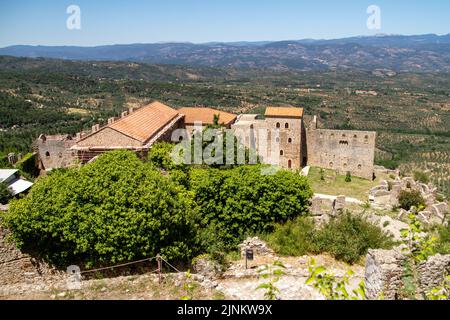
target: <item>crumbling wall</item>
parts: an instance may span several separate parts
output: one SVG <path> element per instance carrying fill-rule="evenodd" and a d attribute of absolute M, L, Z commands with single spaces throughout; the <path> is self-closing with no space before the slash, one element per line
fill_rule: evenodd
<path fill-rule="evenodd" d="M 367 298 L 371 300 L 381 299 L 394 300 L 400 298 L 400 293 L 403 287 L 404 264 L 406 257 L 402 252 L 400 246 L 391 250 L 384 250 L 380 249 L 374 250 L 369 250 L 366 259 L 365 281 Z M 419 285 L 418 290 L 420 294 L 425 294 L 432 289 L 442 285 L 444 278 L 450 271 L 450 255 L 442 255 L 438 254 L 429 258 L 427 261 L 419 265 L 417 269 Z"/>
<path fill-rule="evenodd" d="M 8 238 L 9 232 L 0 226 L 0 286 L 4 285 L 8 285 L 34 281 L 36 278 L 40 278 L 56 274 L 56 271 L 47 264 L 20 251 L 16 247 Z"/>

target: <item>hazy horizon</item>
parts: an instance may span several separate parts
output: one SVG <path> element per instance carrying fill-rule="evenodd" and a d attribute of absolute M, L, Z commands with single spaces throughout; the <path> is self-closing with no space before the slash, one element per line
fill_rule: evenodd
<path fill-rule="evenodd" d="M 445 35 L 450 33 L 450 20 L 447 15 L 450 10 L 450 2 L 414 0 L 410 1 L 402 0 L 392 1 L 384 0 L 370 1 L 362 0 L 338 3 L 331 0 L 324 0 L 316 2 L 293 0 L 276 1 L 272 0 L 246 1 L 230 0 L 226 1 L 182 0 L 153 1 L 133 0 L 125 3 L 119 0 L 103 1 L 74 0 L 74 1 L 28 0 L 0 3 L 0 48 L 18 45 L 65 46 L 75 46 L 88 47 L 127 44 L 177 43 L 201 44 L 215 42 L 221 43 L 240 42 L 272 42 L 303 39 L 328 40 L 384 34 L 395 35 L 419 35 L 430 34 Z M 380 28 L 368 28 L 367 21 L 371 15 L 369 8 L 374 6 L 380 9 Z M 71 4 L 80 9 L 80 28 L 71 29 L 67 27 L 67 21 L 72 15 Z"/>

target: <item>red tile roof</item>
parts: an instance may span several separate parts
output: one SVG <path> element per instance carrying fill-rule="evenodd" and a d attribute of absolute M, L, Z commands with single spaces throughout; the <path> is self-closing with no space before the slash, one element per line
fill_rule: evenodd
<path fill-rule="evenodd" d="M 288 107 L 268 107 L 265 112 L 265 116 L 270 117 L 289 117 L 302 118 L 304 113 L 304 109 L 302 108 Z"/>
<path fill-rule="evenodd" d="M 229 125 L 235 121 L 237 117 L 236 115 L 226 112 L 209 108 L 192 108 L 186 107 L 178 110 L 179 113 L 185 115 L 185 124 L 190 125 L 194 125 L 195 122 L 201 122 L 205 125 L 210 124 L 214 124 L 214 116 L 219 114 L 219 124 Z"/>
<path fill-rule="evenodd" d="M 163 127 L 173 119 L 178 116 L 178 112 L 175 110 L 159 102 L 154 102 L 137 110 L 125 117 L 107 126 L 108 127 L 144 143 L 154 135 Z"/>

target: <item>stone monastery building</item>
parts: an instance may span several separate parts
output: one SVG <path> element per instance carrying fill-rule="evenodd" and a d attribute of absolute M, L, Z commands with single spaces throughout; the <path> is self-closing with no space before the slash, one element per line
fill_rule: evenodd
<path fill-rule="evenodd" d="M 66 167 L 79 163 L 85 164 L 104 152 L 121 149 L 134 151 L 144 157 L 154 143 L 161 141 L 171 141 L 173 131 L 177 129 L 186 129 L 191 135 L 195 125 L 212 125 L 217 117 L 219 124 L 234 130 L 244 145 L 256 150 L 265 163 L 272 163 L 274 153 L 279 160 L 278 164 L 287 169 L 300 169 L 306 166 L 314 166 L 335 170 L 342 174 L 349 172 L 354 176 L 373 179 L 376 132 L 319 129 L 316 116 L 306 128 L 303 108 L 285 107 L 268 107 L 264 116 L 245 114 L 237 116 L 233 114 L 209 108 L 183 108 L 176 110 L 157 101 L 138 109 L 123 112 L 120 118 L 111 118 L 105 126 L 95 125 L 89 133 L 80 133 L 73 137 L 68 135 L 51 136 L 41 135 L 34 144 L 38 156 L 40 169 L 45 170 Z M 264 144 L 267 148 L 260 148 Z"/>

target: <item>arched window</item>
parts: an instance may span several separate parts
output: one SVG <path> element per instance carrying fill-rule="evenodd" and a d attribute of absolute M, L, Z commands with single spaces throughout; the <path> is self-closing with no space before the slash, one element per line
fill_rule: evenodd
<path fill-rule="evenodd" d="M 284 151 L 282 150 L 280 150 L 280 155 L 283 156 L 284 155 Z"/>
<path fill-rule="evenodd" d="M 291 169 L 292 167 L 292 160 L 288 160 L 288 168 Z"/>
<path fill-rule="evenodd" d="M 285 129 L 289 129 L 289 124 L 287 123 L 285 123 Z"/>
<path fill-rule="evenodd" d="M 278 122 L 276 125 L 276 128 L 280 128 L 281 126 L 280 122 L 279 124 Z"/>
<path fill-rule="evenodd" d="M 334 166 L 333 162 L 330 162 L 329 165 L 330 168 L 333 168 L 333 164 Z"/>
<path fill-rule="evenodd" d="M 367 143 L 368 143 L 368 140 L 369 138 L 367 134 L 364 138 L 364 142 Z"/>
<path fill-rule="evenodd" d="M 355 139 L 357 139 L 357 135 L 356 134 L 352 137 Z"/>
<path fill-rule="evenodd" d="M 252 123 L 250 126 L 250 129 L 254 129 L 254 125 Z"/>
<path fill-rule="evenodd" d="M 362 169 L 362 165 L 360 163 L 358 166 L 358 170 L 361 170 Z"/>
<path fill-rule="evenodd" d="M 288 143 L 292 143 L 292 138 L 289 138 L 288 141 Z"/>
<path fill-rule="evenodd" d="M 47 151 L 45 154 L 46 157 L 50 157 L 50 153 Z"/>
<path fill-rule="evenodd" d="M 179 142 L 183 141 L 183 136 L 180 136 L 179 138 Z"/>

